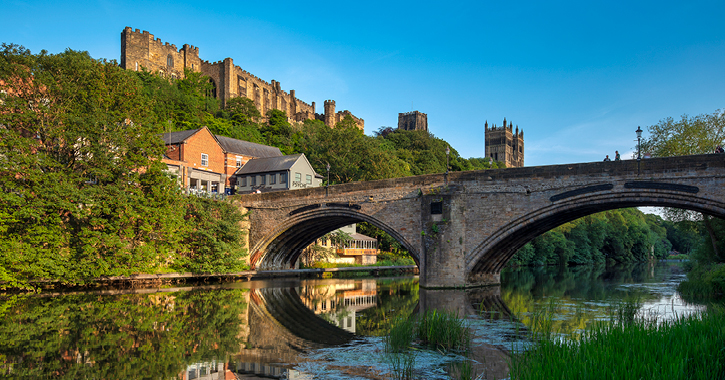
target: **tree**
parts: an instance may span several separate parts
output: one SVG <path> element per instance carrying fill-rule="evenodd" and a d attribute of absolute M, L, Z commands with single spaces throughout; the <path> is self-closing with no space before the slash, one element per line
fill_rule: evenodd
<path fill-rule="evenodd" d="M 678 122 L 671 118 L 663 119 L 658 124 L 646 127 L 651 136 L 642 140 L 642 151 L 650 152 L 656 157 L 676 156 L 698 154 L 713 153 L 718 146 L 722 146 L 725 135 L 725 111 L 717 110 L 712 114 L 703 114 L 692 117 L 684 114 Z M 668 220 L 701 220 L 709 236 L 714 256 L 719 258 L 725 254 L 720 252 L 721 239 L 717 233 L 711 217 L 703 213 L 699 215 L 692 211 L 668 209 L 666 213 Z M 725 260 L 724 256 L 721 260 Z"/>
<path fill-rule="evenodd" d="M 680 120 L 676 121 L 672 118 L 663 119 L 657 124 L 647 127 L 650 136 L 641 140 L 641 148 L 643 152 L 649 152 L 655 157 L 679 156 L 686 155 L 713 153 L 717 146 L 721 146 L 725 137 L 725 111 L 718 110 L 711 114 L 703 114 L 692 117 L 683 114 Z"/>

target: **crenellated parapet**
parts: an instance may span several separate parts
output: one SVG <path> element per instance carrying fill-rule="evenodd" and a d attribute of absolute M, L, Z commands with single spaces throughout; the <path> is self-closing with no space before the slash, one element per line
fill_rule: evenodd
<path fill-rule="evenodd" d="M 286 93 L 277 80 L 266 81 L 233 64 L 232 57 L 213 62 L 200 59 L 198 47 L 185 43 L 180 50 L 175 45 L 165 42 L 146 31 L 126 27 L 121 34 L 121 68 L 137 71 L 143 69 L 158 73 L 164 77 L 184 79 L 184 69 L 202 73 L 209 77 L 214 87 L 212 95 L 221 100 L 222 105 L 232 98 L 241 96 L 252 100 L 265 118 L 268 110 L 277 109 L 285 111 L 290 120 L 301 122 L 308 119 L 316 119 L 315 102 L 307 103 L 297 98 L 293 89 Z M 359 128 L 364 129 L 364 121 L 347 111 L 335 114 L 335 102 L 327 99 L 323 119 L 328 126 L 333 126 L 348 114 L 352 115 Z M 331 108 L 328 112 L 329 104 Z"/>

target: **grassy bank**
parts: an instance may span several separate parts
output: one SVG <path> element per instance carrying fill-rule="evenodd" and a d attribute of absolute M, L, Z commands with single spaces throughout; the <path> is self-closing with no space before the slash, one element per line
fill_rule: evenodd
<path fill-rule="evenodd" d="M 704 314 L 680 317 L 672 321 L 658 321 L 654 319 L 619 319 L 596 323 L 585 331 L 568 339 L 559 339 L 549 334 L 536 334 L 535 346 L 524 352 L 519 352 L 512 355 L 510 367 L 511 379 L 638 379 L 725 379 L 725 314 L 721 308 Z"/>

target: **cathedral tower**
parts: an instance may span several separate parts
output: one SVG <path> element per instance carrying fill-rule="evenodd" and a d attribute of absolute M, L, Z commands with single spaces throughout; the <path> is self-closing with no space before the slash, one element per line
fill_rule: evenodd
<path fill-rule="evenodd" d="M 514 131 L 512 122 L 507 125 L 505 117 L 501 128 L 493 125 L 489 128 L 487 120 L 485 124 L 485 156 L 497 161 L 503 162 L 507 168 L 524 166 L 524 153 L 523 130 L 520 131 L 517 125 Z"/>

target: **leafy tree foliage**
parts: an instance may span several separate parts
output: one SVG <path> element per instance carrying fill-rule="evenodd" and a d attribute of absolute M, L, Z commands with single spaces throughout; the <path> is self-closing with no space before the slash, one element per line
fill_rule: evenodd
<path fill-rule="evenodd" d="M 0 55 L 0 77 L 7 92 L 3 99 L 3 110 L 0 114 L 0 240 L 0 279 L 5 287 L 27 287 L 31 279 L 48 279 L 76 283 L 98 277 L 167 271 L 171 267 L 186 267 L 185 256 L 200 249 L 194 245 L 195 220 L 185 220 L 185 209 L 190 199 L 183 196 L 159 159 L 164 150 L 159 134 L 166 127 L 166 120 L 157 118 L 158 101 L 148 93 L 142 77 L 133 72 L 120 69 L 115 62 L 93 59 L 85 52 L 67 51 L 53 56 L 43 52 L 36 55 L 17 45 L 4 45 Z M 199 115 L 178 107 L 167 110 L 180 119 L 192 120 Z M 187 87 L 179 87 L 190 97 L 199 100 L 199 94 L 190 90 L 201 80 L 192 76 Z M 214 239 L 238 240 L 238 236 L 222 230 L 213 230 Z"/>
<path fill-rule="evenodd" d="M 511 260 L 509 265 L 575 265 L 607 262 L 614 263 L 643 262 L 653 257 L 657 259 L 665 258 L 671 249 L 671 244 L 667 239 L 667 230 L 662 219 L 655 215 L 646 215 L 637 209 L 617 209 L 587 216 L 562 225 L 539 236 L 519 250 Z"/>
<path fill-rule="evenodd" d="M 642 152 L 649 152 L 655 157 L 677 156 L 697 154 L 713 153 L 717 146 L 721 146 L 725 137 L 725 112 L 718 110 L 712 114 L 703 114 L 692 117 L 687 115 L 682 115 L 679 121 L 668 117 L 657 124 L 646 127 L 650 137 L 644 138 L 641 143 Z"/>

